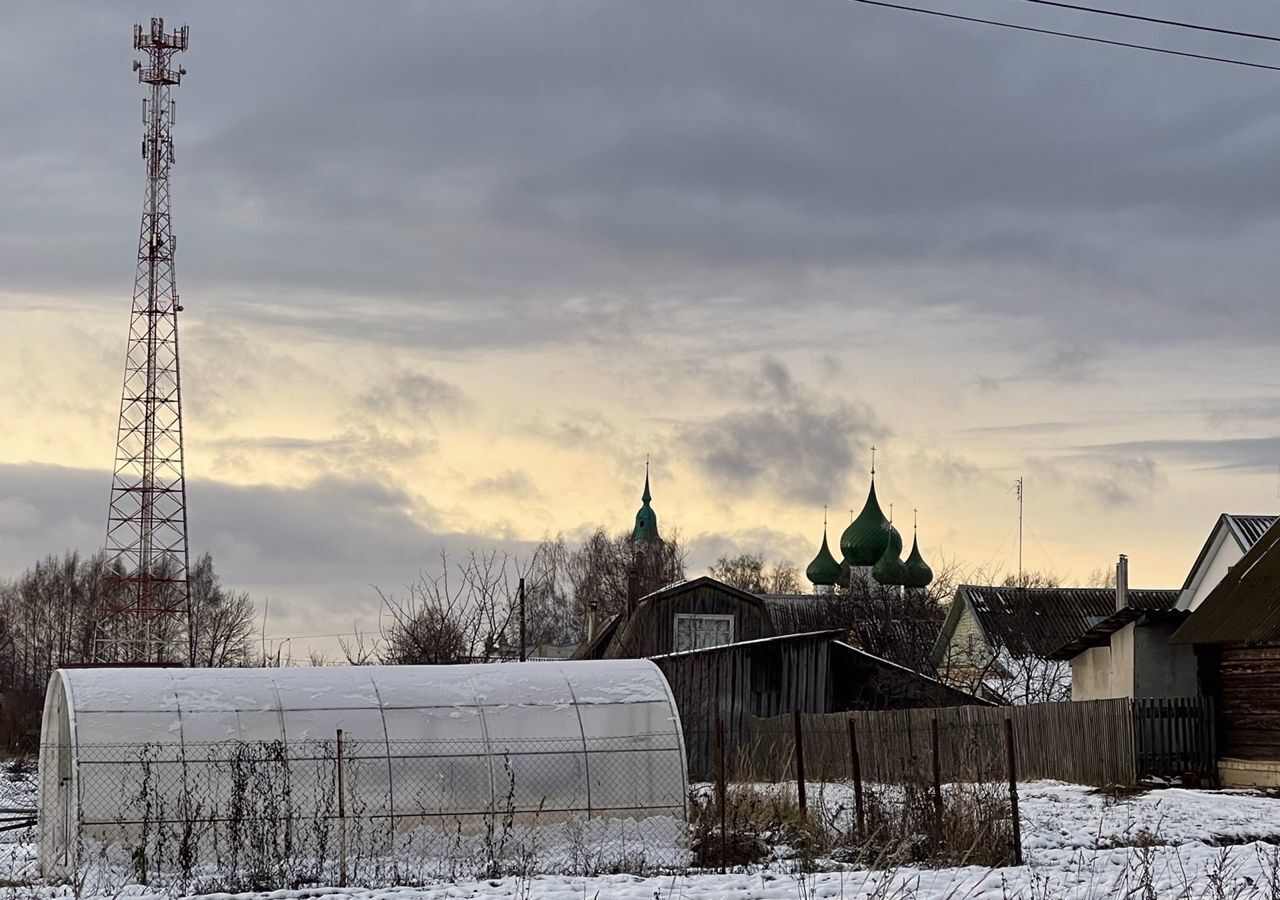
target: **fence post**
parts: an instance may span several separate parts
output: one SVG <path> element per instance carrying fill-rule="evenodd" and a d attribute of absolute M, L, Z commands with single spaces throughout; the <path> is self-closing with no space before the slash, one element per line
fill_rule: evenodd
<path fill-rule="evenodd" d="M 1018 807 L 1017 778 L 1016 760 L 1014 740 L 1014 727 L 1012 718 L 1006 718 L 1004 722 L 1006 759 L 1010 797 L 1014 848 L 1014 859 L 1015 865 L 1023 865 L 1020 822 Z"/>
<path fill-rule="evenodd" d="M 930 729 L 935 820 L 936 831 L 940 840 L 942 834 L 943 816 L 943 808 L 940 753 L 940 744 L 938 720 L 936 715 L 931 718 Z"/>
<path fill-rule="evenodd" d="M 796 709 L 793 713 L 794 729 L 795 773 L 798 791 L 798 801 L 802 814 L 807 815 L 807 808 L 804 757 L 804 744 L 801 712 Z"/>
<path fill-rule="evenodd" d="M 345 802 L 344 741 L 344 734 L 342 729 L 336 729 L 336 773 L 339 843 L 339 887 L 346 887 L 348 875 L 347 868 L 347 830 Z"/>
<path fill-rule="evenodd" d="M 851 772 L 853 781 L 855 802 L 857 829 L 859 836 L 865 835 L 865 822 L 861 763 L 857 740 L 855 721 L 851 715 L 848 720 L 848 727 L 851 763 Z"/>
<path fill-rule="evenodd" d="M 527 660 L 526 639 L 526 609 L 525 586 L 525 579 L 521 577 L 518 583 L 519 619 L 519 659 L 522 663 Z"/>
<path fill-rule="evenodd" d="M 717 716 L 715 724 L 716 782 L 716 790 L 720 824 L 720 836 L 719 840 L 720 858 L 720 871 L 722 875 L 726 872 L 727 822 L 727 778 L 725 758 L 725 740 L 723 719 Z"/>

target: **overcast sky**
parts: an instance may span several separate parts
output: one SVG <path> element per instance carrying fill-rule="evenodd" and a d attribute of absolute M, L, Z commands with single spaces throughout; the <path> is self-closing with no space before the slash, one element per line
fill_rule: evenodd
<path fill-rule="evenodd" d="M 804 566 L 817 548 L 827 503 L 835 536 L 865 497 L 870 444 L 877 446 L 879 496 L 905 531 L 917 507 L 924 555 L 1002 571 L 1016 566 L 1014 479 L 1026 477 L 1026 565 L 1078 581 L 1128 552 L 1134 585 L 1179 587 L 1218 513 L 1280 510 L 1280 302 L 1279 75 L 932 19 L 835 0 L 458 3 L 17 4 L 5 10 L 0 36 L 0 434 L 0 575 L 14 575 L 41 554 L 102 544 L 142 191 L 141 89 L 132 73 L 131 26 L 158 11 L 192 29 L 178 101 L 174 179 L 192 552 L 211 550 L 225 582 L 271 600 L 270 634 L 324 634 L 377 623 L 376 586 L 397 591 L 442 548 L 523 547 L 545 535 L 630 526 L 650 453 L 659 526 L 684 533 L 697 571 L 722 553 L 751 549 Z M 920 0 L 929 7 L 1280 65 L 1280 51 L 1267 44 L 1105 20 L 1008 0 Z M 1128 0 L 1126 10 L 1280 34 L 1274 0 Z"/>

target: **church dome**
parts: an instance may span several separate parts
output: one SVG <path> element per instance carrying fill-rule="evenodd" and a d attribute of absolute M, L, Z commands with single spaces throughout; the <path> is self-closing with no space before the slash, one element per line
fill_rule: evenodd
<path fill-rule="evenodd" d="M 878 503 L 873 479 L 867 500 L 862 511 L 843 533 L 840 540 L 840 547 L 844 561 L 849 566 L 873 567 L 884 553 L 889 542 L 888 521 Z"/>
<path fill-rule="evenodd" d="M 933 580 L 933 572 L 921 555 L 918 546 L 918 540 L 913 536 L 913 544 L 911 552 L 905 563 L 906 576 L 903 582 L 904 586 L 911 588 L 922 589 L 928 586 Z"/>
<path fill-rule="evenodd" d="M 827 535 L 825 529 L 820 550 L 806 569 L 806 576 L 811 583 L 816 586 L 834 586 L 841 577 L 841 567 L 830 551 L 828 544 Z"/>
<path fill-rule="evenodd" d="M 886 524 L 885 534 L 887 539 L 883 554 L 875 563 L 872 570 L 872 576 L 879 584 L 887 586 L 900 586 L 905 583 L 906 573 L 906 567 L 901 558 L 903 543 L 900 533 L 892 524 Z"/>

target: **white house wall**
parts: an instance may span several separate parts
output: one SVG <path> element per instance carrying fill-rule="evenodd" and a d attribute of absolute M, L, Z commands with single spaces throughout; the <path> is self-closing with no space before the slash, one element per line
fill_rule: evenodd
<path fill-rule="evenodd" d="M 1215 534 L 1208 554 L 1196 573 L 1193 573 L 1191 582 L 1179 604 L 1179 608 L 1194 611 L 1227 574 L 1230 568 L 1242 558 L 1243 552 L 1235 538 L 1229 534 L 1229 525 L 1222 523 Z"/>

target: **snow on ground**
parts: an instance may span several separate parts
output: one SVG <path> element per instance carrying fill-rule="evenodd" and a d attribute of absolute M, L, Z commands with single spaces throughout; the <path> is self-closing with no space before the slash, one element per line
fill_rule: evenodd
<path fill-rule="evenodd" d="M 1280 900 L 1280 799 L 1248 791 L 1203 792 L 1174 788 L 1113 797 L 1079 786 L 1041 780 L 1019 786 L 1026 866 L 997 869 L 973 867 L 938 869 L 904 868 L 889 872 L 837 871 L 810 873 L 788 870 L 794 863 L 780 863 L 760 871 L 639 878 L 622 874 L 590 877 L 547 876 L 452 883 L 410 888 L 322 888 L 237 895 L 206 894 L 207 900 L 294 900 L 324 897 L 328 900 L 572 900 L 665 900 L 669 898 L 747 900 L 1037 900 L 1091 900 L 1095 898 L 1184 898 L 1188 900 Z M 30 878 L 33 835 L 20 834 L 0 844 L 0 899 L 74 897 L 74 887 L 3 886 Z M 809 793 L 827 806 L 848 808 L 847 787 L 831 784 Z M 101 897 L 139 898 L 159 896 L 134 886 Z"/>

